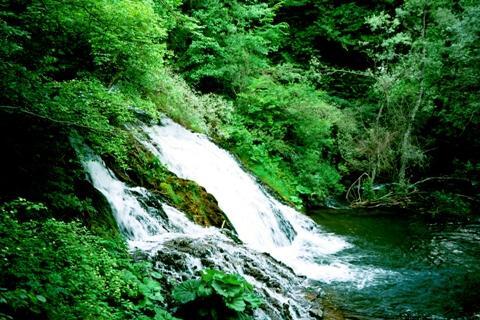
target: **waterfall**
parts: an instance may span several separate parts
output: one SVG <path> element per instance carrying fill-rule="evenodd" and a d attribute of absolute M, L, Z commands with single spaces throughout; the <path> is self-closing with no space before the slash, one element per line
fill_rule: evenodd
<path fill-rule="evenodd" d="M 221 208 L 226 214 L 243 242 L 258 250 L 269 252 L 275 248 L 289 245 L 295 237 L 295 230 L 289 221 L 284 219 L 275 200 L 271 198 L 266 198 L 266 194 L 254 180 L 240 168 L 233 157 L 210 142 L 205 136 L 192 133 L 169 119 L 164 119 L 164 126 L 144 127 L 150 139 L 141 141 L 150 151 L 157 155 L 170 171 L 174 172 L 179 177 L 195 181 L 209 192 L 215 196 Z"/>
<path fill-rule="evenodd" d="M 381 315 L 407 315 L 412 310 L 405 310 L 391 294 L 401 294 L 405 305 L 411 306 L 410 295 L 417 309 L 429 308 L 440 314 L 445 302 L 439 303 L 441 309 L 431 303 L 426 308 L 423 299 L 435 294 L 456 274 L 450 272 L 467 256 L 475 265 L 477 253 L 455 242 L 469 232 L 467 240 L 478 240 L 469 229 L 454 229 L 454 233 L 435 235 L 425 246 L 420 236 L 420 248 L 427 248 L 428 255 L 420 260 L 406 263 L 406 268 L 391 268 L 392 259 L 377 267 L 378 259 L 370 247 L 352 237 L 347 239 L 325 231 L 307 217 L 272 197 L 251 175 L 244 171 L 232 155 L 216 146 L 204 135 L 194 133 L 165 118 L 160 125 L 132 128 L 140 141 L 164 164 L 179 177 L 196 181 L 217 199 L 219 207 L 225 212 L 243 244 L 230 238 L 231 234 L 215 227 L 204 228 L 194 223 L 182 212 L 164 203 L 147 189 L 128 185 L 120 181 L 101 159 L 82 143 L 79 138 L 71 140 L 92 185 L 105 196 L 109 203 L 120 230 L 125 237 L 132 251 L 140 250 L 144 258 L 151 260 L 158 271 L 165 275 L 163 284 L 169 291 L 173 283 L 196 277 L 203 268 L 212 268 L 239 274 L 254 286 L 265 302 L 254 314 L 254 319 L 317 319 L 322 317 L 322 288 L 333 291 L 338 296 L 332 295 L 334 304 L 347 300 L 356 309 L 368 308 Z M 401 250 L 392 254 L 396 265 L 398 260 L 406 261 L 412 257 Z M 443 268 L 439 265 L 445 263 L 443 251 L 450 253 L 453 264 Z M 433 283 L 433 289 L 418 298 L 417 291 Z M 459 282 L 470 279 L 461 272 Z M 452 299 L 452 295 L 440 295 L 438 299 Z M 435 259 L 424 271 L 425 263 L 429 259 Z M 416 246 L 409 249 L 416 252 Z"/>
<path fill-rule="evenodd" d="M 325 282 L 338 281 L 353 281 L 359 286 L 365 286 L 379 270 L 352 266 L 345 258 L 337 258 L 335 254 L 352 246 L 346 239 L 323 231 L 309 218 L 275 199 L 249 174 L 244 171 L 233 156 L 210 141 L 207 136 L 191 132 L 165 117 L 160 125 L 142 127 L 146 137 L 140 138 L 141 142 L 165 164 L 169 170 L 182 178 L 193 180 L 203 187 L 217 199 L 219 206 L 229 218 L 242 241 L 249 247 L 261 252 L 266 252 L 278 260 L 291 267 L 297 274 Z"/>
<path fill-rule="evenodd" d="M 217 199 L 219 206 L 228 217 L 243 244 L 236 243 L 221 230 L 214 227 L 204 228 L 193 223 L 180 211 L 164 203 L 145 188 L 129 186 L 119 180 L 103 161 L 78 139 L 70 139 L 93 186 L 105 196 L 109 203 L 120 230 L 125 237 L 131 249 L 144 251 L 159 270 L 169 278 L 181 281 L 194 277 L 202 268 L 216 268 L 228 273 L 239 273 L 247 279 L 266 302 L 255 314 L 255 319 L 308 319 L 320 317 L 322 312 L 318 299 L 322 296 L 319 287 L 312 283 L 312 279 L 328 283 L 346 281 L 360 288 L 371 283 L 382 270 L 356 266 L 348 262 L 355 258 L 342 253 L 353 247 L 346 239 L 324 231 L 309 218 L 275 199 L 249 174 L 243 170 L 234 157 L 226 151 L 219 148 L 204 135 L 193 133 L 167 118 L 159 125 L 141 127 L 141 133 L 137 137 L 167 168 L 181 178 L 196 181 Z M 305 288 L 316 288 L 313 300 L 311 291 L 306 295 Z"/>
<path fill-rule="evenodd" d="M 260 308 L 255 310 L 255 319 L 306 319 L 319 318 L 322 312 L 317 299 L 316 304 L 305 299 L 306 280 L 297 276 L 287 267 L 279 263 L 274 259 L 235 242 L 215 227 L 205 228 L 190 221 L 184 213 L 164 203 L 144 188 L 128 186 L 119 180 L 103 161 L 78 139 L 70 139 L 77 153 L 92 185 L 103 194 L 108 201 L 120 230 L 125 237 L 132 251 L 139 249 L 147 254 L 154 263 L 156 268 L 171 280 L 181 281 L 195 277 L 202 268 L 214 268 L 229 273 L 236 273 L 241 275 L 255 287 L 256 292 L 262 296 L 264 303 Z"/>
<path fill-rule="evenodd" d="M 83 160 L 82 164 L 88 173 L 92 183 L 106 198 L 110 205 L 120 230 L 127 238 L 128 240 L 135 241 L 143 240 L 166 231 L 165 227 L 160 224 L 159 220 L 145 210 L 137 199 L 135 193 L 140 194 L 145 191 L 140 188 L 129 188 L 115 177 L 111 171 L 109 171 L 99 157 L 90 154 Z"/>

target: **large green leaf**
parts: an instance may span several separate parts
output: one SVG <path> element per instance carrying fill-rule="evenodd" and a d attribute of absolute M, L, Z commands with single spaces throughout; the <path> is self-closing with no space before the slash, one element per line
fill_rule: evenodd
<path fill-rule="evenodd" d="M 197 289 L 199 288 L 200 284 L 200 280 L 188 280 L 184 282 L 175 287 L 172 294 L 174 299 L 183 304 L 190 302 L 196 299 L 197 297 Z"/>
<path fill-rule="evenodd" d="M 242 297 L 238 297 L 231 300 L 225 302 L 227 303 L 225 303 L 227 307 L 236 311 L 241 312 L 245 311 L 246 307 L 246 304 Z"/>
<path fill-rule="evenodd" d="M 251 293 L 249 293 L 243 295 L 243 299 L 250 304 L 252 308 L 256 308 L 260 306 L 263 302 L 260 297 L 255 294 Z"/>
<path fill-rule="evenodd" d="M 244 290 L 241 284 L 224 282 L 222 280 L 216 279 L 212 282 L 212 286 L 216 292 L 218 294 L 224 297 L 234 297 L 240 295 Z"/>
<path fill-rule="evenodd" d="M 198 288 L 197 292 L 199 297 L 206 297 L 212 295 L 213 291 L 212 287 L 208 284 L 206 284 L 202 283 Z"/>
<path fill-rule="evenodd" d="M 213 279 L 222 277 L 225 274 L 217 270 L 211 269 L 205 269 L 203 270 L 202 271 L 202 281 L 206 283 L 209 283 L 213 281 Z"/>

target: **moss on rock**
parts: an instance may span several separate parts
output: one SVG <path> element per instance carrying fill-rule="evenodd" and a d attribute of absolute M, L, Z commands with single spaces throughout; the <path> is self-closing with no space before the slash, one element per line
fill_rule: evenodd
<path fill-rule="evenodd" d="M 227 217 L 219 207 L 216 199 L 203 188 L 193 181 L 180 178 L 165 168 L 155 156 L 144 147 L 132 136 L 130 136 L 127 159 L 127 167 L 122 166 L 115 158 L 107 155 L 104 159 L 115 174 L 122 180 L 128 184 L 141 186 L 160 196 L 164 201 L 182 211 L 194 222 L 203 226 L 213 226 L 221 228 L 226 228 L 234 232 L 234 229 Z"/>

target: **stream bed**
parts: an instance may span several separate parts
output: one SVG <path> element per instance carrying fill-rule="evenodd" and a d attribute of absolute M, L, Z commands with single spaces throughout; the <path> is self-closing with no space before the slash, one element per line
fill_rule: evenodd
<path fill-rule="evenodd" d="M 353 265 L 362 266 L 367 270 L 383 270 L 364 283 L 355 283 L 344 281 L 319 282 L 318 285 L 325 289 L 333 303 L 341 307 L 346 314 L 356 318 L 455 319 L 480 319 L 480 218 L 467 221 L 450 220 L 438 222 L 426 217 L 383 211 L 349 210 L 321 210 L 310 213 L 310 217 L 326 231 L 345 238 L 352 246 L 336 253 L 338 258 Z"/>

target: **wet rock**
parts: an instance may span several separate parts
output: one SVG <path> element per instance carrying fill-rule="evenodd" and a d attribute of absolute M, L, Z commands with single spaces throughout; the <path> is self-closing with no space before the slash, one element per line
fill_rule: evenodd
<path fill-rule="evenodd" d="M 141 122 L 146 123 L 153 123 L 155 122 L 153 116 L 144 110 L 140 108 L 132 106 L 131 105 L 128 109 L 134 113 L 134 114 Z"/>
<path fill-rule="evenodd" d="M 127 168 L 121 164 L 113 157 L 107 155 L 102 158 L 118 178 L 129 185 L 140 186 L 147 189 L 151 192 L 159 197 L 170 205 L 177 208 L 186 214 L 190 220 L 202 226 L 213 226 L 223 229 L 227 229 L 231 234 L 236 234 L 234 229 L 228 218 L 223 211 L 219 208 L 217 200 L 202 187 L 193 181 L 180 178 L 161 165 L 155 157 L 142 145 L 132 136 L 129 137 L 129 147 L 127 161 Z"/>
<path fill-rule="evenodd" d="M 319 308 L 314 308 L 310 310 L 310 314 L 313 318 L 318 319 L 322 319 L 323 317 L 323 311 Z"/>
<path fill-rule="evenodd" d="M 206 268 L 218 269 L 228 273 L 235 273 L 241 275 L 254 286 L 256 292 L 262 297 L 265 302 L 255 314 L 255 319 L 320 319 L 323 314 L 317 298 L 311 301 L 305 298 L 308 279 L 296 276 L 291 270 L 267 255 L 253 251 L 241 245 L 237 244 L 220 233 L 208 236 L 195 238 L 187 235 L 181 235 L 176 238 L 164 242 L 151 251 L 151 258 L 155 264 L 155 268 L 169 278 L 175 279 L 179 282 L 199 275 L 199 270 Z"/>

